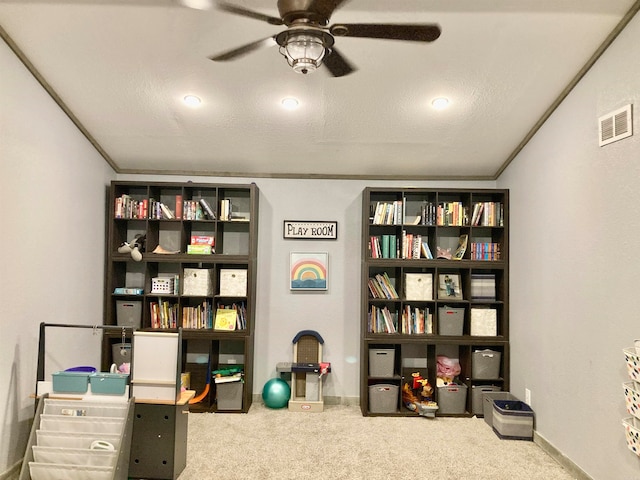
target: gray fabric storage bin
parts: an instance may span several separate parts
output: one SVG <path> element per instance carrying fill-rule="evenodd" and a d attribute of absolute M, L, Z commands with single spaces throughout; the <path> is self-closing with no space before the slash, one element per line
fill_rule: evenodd
<path fill-rule="evenodd" d="M 396 413 L 398 406 L 398 402 L 399 386 L 391 384 L 378 384 L 369 386 L 369 413 Z"/>
<path fill-rule="evenodd" d="M 463 335 L 464 321 L 464 315 L 465 309 L 461 308 L 445 307 L 438 307 L 438 334 L 442 335 L 459 336 Z"/>
<path fill-rule="evenodd" d="M 244 382 L 240 381 L 234 381 L 236 382 L 220 383 L 216 384 L 216 388 L 217 410 L 242 410 L 243 390 Z"/>
<path fill-rule="evenodd" d="M 140 328 L 141 324 L 142 302 L 140 301 L 116 300 L 116 317 L 118 326 L 122 326 L 136 328 Z"/>
<path fill-rule="evenodd" d="M 438 406 L 438 414 L 462 414 L 466 413 L 467 385 L 459 385 L 449 384 L 451 385 L 442 386 L 437 388 L 438 392 L 437 400 Z"/>
<path fill-rule="evenodd" d="M 499 379 L 500 377 L 501 352 L 487 349 L 472 352 L 472 379 L 492 380 Z"/>
<path fill-rule="evenodd" d="M 493 385 L 472 385 L 472 414 L 480 416 L 484 416 L 484 409 L 483 400 L 484 394 L 489 393 L 501 391 L 501 387 Z"/>
<path fill-rule="evenodd" d="M 483 394 L 483 408 L 484 420 L 491 428 L 493 425 L 493 412 L 494 404 L 495 400 L 518 400 L 512 393 L 508 392 L 501 391 L 499 392 L 488 392 Z"/>
<path fill-rule="evenodd" d="M 369 348 L 369 376 L 376 377 L 393 377 L 394 373 L 395 353 L 394 349 L 384 348 L 386 349 L 378 348 Z"/>

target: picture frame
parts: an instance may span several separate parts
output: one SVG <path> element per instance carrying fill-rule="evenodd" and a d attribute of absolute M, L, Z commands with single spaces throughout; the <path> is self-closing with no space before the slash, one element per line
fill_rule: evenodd
<path fill-rule="evenodd" d="M 461 281 L 461 276 L 458 274 L 450 273 L 438 274 L 438 300 L 463 300 L 463 295 Z"/>
<path fill-rule="evenodd" d="M 290 273 L 289 282 L 291 291 L 324 291 L 328 290 L 328 252 L 291 252 L 290 257 Z"/>

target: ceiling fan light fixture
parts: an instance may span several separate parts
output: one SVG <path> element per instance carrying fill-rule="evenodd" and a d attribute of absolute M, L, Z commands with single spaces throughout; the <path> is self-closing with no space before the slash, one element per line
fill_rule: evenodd
<path fill-rule="evenodd" d="M 285 58 L 294 71 L 298 73 L 305 74 L 311 73 L 321 66 L 323 58 L 329 53 L 334 41 L 333 37 L 329 33 L 325 32 L 320 29 L 308 28 L 297 29 L 293 28 L 280 33 L 276 37 L 276 41 L 280 47 L 280 52 Z"/>
<path fill-rule="evenodd" d="M 434 99 L 431 103 L 433 107 L 437 110 L 442 110 L 448 107 L 449 103 L 449 99 L 445 97 L 439 97 Z"/>
<path fill-rule="evenodd" d="M 287 98 L 282 99 L 281 103 L 283 107 L 284 108 L 288 110 L 295 110 L 299 105 L 299 101 L 295 98 L 291 97 L 287 97 Z"/>
<path fill-rule="evenodd" d="M 201 100 L 198 96 L 194 95 L 187 95 L 183 97 L 183 101 L 187 106 L 192 107 L 196 107 L 200 105 L 202 101 Z"/>

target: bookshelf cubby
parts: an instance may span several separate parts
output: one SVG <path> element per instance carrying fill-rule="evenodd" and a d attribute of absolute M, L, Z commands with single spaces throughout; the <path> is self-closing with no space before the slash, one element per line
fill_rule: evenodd
<path fill-rule="evenodd" d="M 494 189 L 444 189 L 367 187 L 363 193 L 362 234 L 360 405 L 363 415 L 419 416 L 403 404 L 401 391 L 405 383 L 411 384 L 411 373 L 418 372 L 434 389 L 433 399 L 441 406 L 438 415 L 470 416 L 483 413 L 475 411 L 475 393 L 486 388 L 509 391 L 509 250 L 509 191 Z M 458 361 L 459 373 L 454 380 L 460 387 L 456 391 L 460 405 L 450 409 L 448 393 L 438 387 L 438 357 Z M 378 390 L 389 396 L 398 392 L 395 408 L 388 404 L 382 413 L 377 409 L 382 399 L 374 398 L 375 412 L 371 411 L 370 393 Z M 370 388 L 375 385 L 390 386 L 387 390 Z M 488 376 L 484 369 L 485 356 L 490 370 Z M 386 373 L 380 377 L 381 365 Z"/>
<path fill-rule="evenodd" d="M 182 362 L 184 373 L 189 373 L 191 389 L 196 391 L 196 397 L 203 392 L 211 371 L 241 366 L 243 371 L 243 392 L 241 405 L 231 411 L 248 412 L 252 399 L 254 335 L 259 190 L 255 184 L 226 184 L 113 181 L 110 187 L 107 217 L 106 271 L 104 324 L 115 326 L 126 324 L 147 331 L 174 331 L 182 327 Z M 236 309 L 238 313 L 235 330 L 215 330 L 216 308 Z M 227 411 L 216 407 L 216 383 L 211 379 L 209 392 L 201 401 L 190 406 L 191 411 Z M 124 341 L 120 334 L 105 335 L 102 351 L 102 368 L 107 370 L 113 359 L 112 347 Z M 120 247 L 142 235 L 146 238 L 142 258 L 138 262 L 132 253 Z M 231 272 L 240 274 L 231 276 L 236 284 L 225 285 Z M 130 315 L 123 319 L 123 312 Z"/>

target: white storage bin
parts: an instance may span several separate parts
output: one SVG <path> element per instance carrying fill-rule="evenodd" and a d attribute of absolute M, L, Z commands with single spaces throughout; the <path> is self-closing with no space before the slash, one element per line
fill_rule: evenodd
<path fill-rule="evenodd" d="M 55 447 L 33 446 L 32 449 L 35 462 L 40 463 L 47 463 L 107 467 L 114 467 L 116 463 L 118 452 L 114 451 L 83 449 L 76 449 Z"/>
<path fill-rule="evenodd" d="M 104 417 L 74 417 L 54 415 L 48 415 L 42 414 L 40 426 L 42 430 L 72 433 L 119 433 L 123 430 L 124 419 L 115 419 Z"/>
<path fill-rule="evenodd" d="M 127 414 L 127 405 L 122 405 L 107 404 L 96 402 L 92 403 L 87 401 L 80 402 L 76 401 L 70 401 L 50 399 L 45 399 L 44 414 L 52 415 L 73 416 L 107 417 L 112 418 L 124 418 Z"/>
<path fill-rule="evenodd" d="M 38 446 L 53 447 L 84 449 L 88 449 L 94 441 L 99 440 L 108 442 L 112 444 L 117 451 L 120 446 L 120 434 L 106 434 L 101 432 L 93 433 L 70 433 L 40 430 L 36 430 L 36 440 Z"/>
<path fill-rule="evenodd" d="M 113 467 L 93 467 L 87 466 L 69 465 L 29 462 L 30 475 L 32 480 L 111 480 L 113 476 Z"/>

